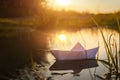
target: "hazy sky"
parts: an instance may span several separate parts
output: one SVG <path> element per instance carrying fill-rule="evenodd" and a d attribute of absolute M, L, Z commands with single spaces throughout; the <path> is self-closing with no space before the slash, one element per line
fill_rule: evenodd
<path fill-rule="evenodd" d="M 92 12 L 96 13 L 101 12 L 112 12 L 120 10 L 120 0 L 68 0 L 72 3 L 68 4 L 70 5 L 64 6 L 61 5 L 61 8 L 60 5 L 59 7 L 57 3 L 57 5 L 53 2 L 56 0 L 51 0 L 52 2 L 51 1 L 52 7 L 53 5 L 55 9 L 65 9 L 69 10 L 67 9 L 74 10 L 80 12 Z"/>

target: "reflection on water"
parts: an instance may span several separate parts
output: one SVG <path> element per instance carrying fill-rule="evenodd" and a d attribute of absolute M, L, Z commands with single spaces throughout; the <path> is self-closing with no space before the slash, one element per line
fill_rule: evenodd
<path fill-rule="evenodd" d="M 98 47 L 99 45 L 100 51 L 99 49 L 100 55 L 99 57 L 103 59 L 107 58 L 105 56 L 105 50 L 104 46 L 103 39 L 100 32 L 96 29 L 82 29 L 84 30 L 72 31 L 61 31 L 54 33 L 53 34 L 50 39 L 49 42 L 49 48 L 52 50 L 71 50 L 74 45 L 78 42 L 80 42 L 80 43 L 85 49 L 89 49 L 91 48 Z M 118 36 L 117 32 L 110 30 L 103 29 L 103 32 L 107 40 L 108 40 L 108 39 L 112 33 L 113 34 L 114 34 L 113 38 L 111 42 L 112 45 L 113 41 L 113 40 L 117 42 L 118 45 Z M 62 33 L 63 35 L 63 32 L 66 36 L 66 40 L 62 41 L 59 39 L 59 35 Z"/>
<path fill-rule="evenodd" d="M 17 40 L 13 38 L 9 40 L 9 39 L 6 38 L 4 41 L 4 38 L 1 42 L 1 46 L 3 43 L 3 45 L 1 48 L 4 52 L 13 54 L 13 52 L 18 53 L 23 56 L 24 52 L 25 54 L 28 53 L 34 52 L 36 53 L 33 53 L 33 58 L 34 60 L 39 62 L 41 60 L 45 62 L 46 60 L 43 58 L 47 58 L 50 63 L 50 65 L 47 65 L 47 66 L 38 68 L 40 75 L 41 79 L 43 77 L 48 77 L 49 79 L 50 80 L 90 80 L 95 76 L 92 74 L 96 73 L 95 74 L 103 75 L 108 71 L 101 63 L 96 61 L 97 60 L 87 61 L 89 60 L 79 61 L 56 61 L 52 54 L 50 53 L 48 49 L 53 50 L 71 50 L 76 43 L 79 42 L 85 49 L 89 49 L 100 46 L 99 47 L 99 50 L 97 54 L 98 56 L 99 54 L 99 59 L 106 59 L 105 49 L 102 37 L 101 38 L 101 33 L 96 29 L 82 29 L 84 30 L 70 31 L 65 30 L 63 31 L 50 31 L 42 31 L 36 30 L 32 32 L 28 33 L 28 32 L 22 35 L 19 35 Z M 107 40 L 111 34 L 113 34 L 110 44 L 113 45 L 113 43 L 115 40 L 119 45 L 118 41 L 118 36 L 117 32 L 110 30 L 103 29 L 103 32 Z M 5 64 L 7 63 L 11 64 L 8 61 L 12 59 L 13 60 L 15 61 L 17 57 L 16 58 L 16 54 L 14 58 L 10 56 L 8 60 L 6 61 L 6 59 L 8 58 L 2 57 L 5 58 L 0 62 L 5 61 L 7 62 L 3 63 Z M 25 62 L 25 60 L 28 56 L 27 54 L 24 59 L 22 56 L 22 58 L 17 55 L 20 59 L 17 59 L 21 62 Z M 26 74 L 30 72 L 26 72 L 27 69 L 24 70 L 26 71 L 24 71 L 26 75 L 25 78 L 25 80 L 26 80 L 26 76 L 32 77 L 31 75 L 32 73 L 30 75 Z M 61 35 L 59 34 L 64 34 L 65 36 L 65 38 L 61 40 L 59 36 Z M 3 42 L 7 44 L 8 48 L 8 51 L 4 46 Z M 74 74 L 72 73 L 76 73 L 80 75 L 81 76 L 73 76 Z M 17 45 L 13 47 L 13 44 L 17 44 Z M 11 63 L 16 65 L 13 61 Z M 0 66 L 0 67 L 2 71 L 1 64 Z M 14 51 L 10 52 L 12 51 L 10 50 L 13 50 Z M 15 52 L 15 49 L 17 51 Z M 36 52 L 37 50 L 39 52 Z M 4 67 L 3 71 L 5 69 Z M 8 71 L 8 69 L 5 70 Z M 36 79 L 31 79 L 34 80 Z M 96 80 L 98 80 L 97 78 Z M 10 42 L 7 42 L 8 41 Z"/>
<path fill-rule="evenodd" d="M 85 30 L 71 31 L 62 31 L 56 32 L 52 34 L 50 39 L 49 40 L 49 47 L 51 51 L 51 49 L 58 50 L 71 50 L 73 46 L 74 45 L 78 42 L 80 42 L 82 46 L 86 48 L 87 49 L 89 49 L 94 47 L 98 47 L 99 45 L 99 52 L 97 53 L 100 60 L 101 59 L 106 59 L 106 54 L 104 45 L 102 37 L 100 32 L 96 29 L 92 30 L 93 29 L 83 29 Z M 99 61 L 98 64 L 100 66 L 96 68 L 98 69 L 92 68 L 97 66 L 97 62 L 95 61 L 87 61 L 83 62 L 79 61 L 70 61 L 72 62 L 67 61 L 63 61 L 61 62 L 57 61 L 54 63 L 53 63 L 55 58 L 51 55 L 49 55 L 48 58 L 49 61 L 52 62 L 50 69 L 51 70 L 55 70 L 58 72 L 58 73 L 61 72 L 56 70 L 61 70 L 65 71 L 66 70 L 72 70 L 76 72 L 80 72 L 80 76 L 81 75 L 78 79 L 78 77 L 74 77 L 74 78 L 70 75 L 72 74 L 68 74 L 64 76 L 54 76 L 55 78 L 53 79 L 58 80 L 62 80 L 60 79 L 67 80 L 77 80 L 79 79 L 90 80 L 91 76 L 92 73 L 93 75 L 95 71 L 95 74 L 103 75 L 103 74 L 108 71 L 107 70 Z M 110 30 L 103 29 L 104 36 L 105 36 L 107 40 L 109 38 L 112 33 L 113 35 L 111 42 L 111 46 L 113 43 L 113 41 L 116 41 L 118 45 L 118 36 L 117 32 Z M 60 34 L 65 34 L 66 36 L 65 40 L 60 40 L 59 37 Z M 85 64 L 90 64 L 89 67 Z M 89 71 L 90 70 L 91 71 L 89 75 Z M 86 68 L 91 68 L 88 70 L 89 69 Z"/>
<path fill-rule="evenodd" d="M 57 32 L 55 33 L 50 41 L 50 45 L 49 43 L 50 49 L 66 50 L 70 50 L 73 46 L 74 45 L 78 42 L 80 42 L 84 48 L 85 46 L 86 50 L 87 48 L 91 48 L 90 44 L 91 45 L 93 46 L 91 47 L 95 47 L 99 45 L 97 44 L 92 44 L 94 43 L 98 43 L 98 35 L 97 31 L 93 32 L 92 32 L 89 30 L 82 30 L 78 31 L 71 32 L 67 31 L 63 31 Z M 59 36 L 61 33 L 66 35 L 66 40 L 62 41 L 59 39 Z"/>
<path fill-rule="evenodd" d="M 98 65 L 96 60 L 72 60 L 68 61 L 56 61 L 50 68 L 50 70 L 73 70 L 74 72 L 73 73 L 75 74 L 81 72 L 81 70 L 89 68 L 97 67 Z"/>

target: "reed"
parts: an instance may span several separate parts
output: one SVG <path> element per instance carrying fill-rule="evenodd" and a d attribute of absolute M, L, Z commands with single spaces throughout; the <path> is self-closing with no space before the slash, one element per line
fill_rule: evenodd
<path fill-rule="evenodd" d="M 32 57 L 32 53 L 30 54 L 31 64 L 34 72 L 37 77 L 38 80 L 42 80 L 41 79 L 39 75 L 36 70 L 35 63 Z"/>
<path fill-rule="evenodd" d="M 114 77 L 111 76 L 115 76 L 114 79 L 117 80 L 120 76 L 120 45 L 118 44 L 117 43 L 114 39 L 113 44 L 112 46 L 111 43 L 112 40 L 111 40 L 113 36 L 113 34 L 111 34 L 109 38 L 108 37 L 108 41 L 106 38 L 102 30 L 99 26 L 95 19 L 92 17 L 93 22 L 95 23 L 97 27 L 101 34 L 104 44 L 107 57 L 107 59 L 106 60 L 102 60 L 98 59 L 98 61 L 99 61 L 108 69 L 108 73 L 105 74 L 105 80 L 108 80 Z M 117 25 L 118 23 L 118 28 L 119 30 L 118 29 L 119 37 L 119 44 L 120 42 L 120 25 L 119 20 L 116 16 Z M 119 49 L 118 47 L 119 45 Z"/>

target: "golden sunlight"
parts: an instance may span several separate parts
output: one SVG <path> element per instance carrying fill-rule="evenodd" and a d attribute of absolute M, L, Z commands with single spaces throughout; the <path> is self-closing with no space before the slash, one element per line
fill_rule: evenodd
<path fill-rule="evenodd" d="M 59 38 L 61 41 L 65 41 L 66 40 L 66 36 L 63 34 L 62 33 L 59 37 Z"/>
<path fill-rule="evenodd" d="M 55 0 L 55 4 L 58 5 L 62 6 L 66 6 L 70 4 L 70 0 Z"/>
<path fill-rule="evenodd" d="M 57 10 L 64 10 L 62 9 L 66 10 L 69 10 L 71 8 L 69 8 L 72 3 L 72 0 L 47 0 L 48 4 L 47 4 L 49 8 L 51 8 Z"/>

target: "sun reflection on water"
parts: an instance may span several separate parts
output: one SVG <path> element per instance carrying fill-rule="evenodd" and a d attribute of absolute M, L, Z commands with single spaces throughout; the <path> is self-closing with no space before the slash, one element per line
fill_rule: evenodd
<path fill-rule="evenodd" d="M 61 35 L 61 32 L 56 32 L 53 36 L 51 40 L 49 45 L 50 47 L 50 49 L 63 50 L 69 50 L 78 42 L 80 42 L 82 46 L 86 48 L 87 49 L 88 48 L 95 47 L 99 44 L 95 44 L 93 43 L 98 43 L 98 40 L 97 33 L 93 34 L 89 31 L 88 30 L 86 34 L 86 29 L 85 31 L 81 31 L 71 32 L 67 31 L 69 32 L 65 31 L 67 32 L 64 31 L 64 35 L 63 32 Z M 90 36 L 93 35 L 92 37 Z"/>
<path fill-rule="evenodd" d="M 49 41 L 49 46 L 50 50 L 71 50 L 74 45 L 78 42 L 86 49 L 89 49 L 94 48 L 99 46 L 99 50 L 100 56 L 98 57 L 103 58 L 105 58 L 106 54 L 105 56 L 105 49 L 103 41 L 101 34 L 101 33 L 96 30 L 88 29 L 82 29 L 84 30 L 72 31 L 61 31 L 53 33 L 53 35 L 52 35 L 50 40 Z M 116 32 L 111 30 L 106 30 L 106 29 L 104 30 L 103 28 L 103 32 L 106 38 L 107 39 L 111 34 L 115 33 L 117 35 L 114 37 L 118 43 L 118 36 Z M 63 40 L 60 39 L 60 35 L 62 34 L 62 36 Z"/>
<path fill-rule="evenodd" d="M 106 53 L 104 45 L 102 35 L 101 37 L 101 33 L 96 30 L 84 29 L 86 30 L 73 31 L 75 32 L 67 31 L 61 32 L 63 31 L 61 31 L 53 33 L 50 40 L 49 41 L 49 46 L 50 50 L 71 50 L 74 45 L 78 42 L 82 44 L 81 45 L 86 49 L 89 49 L 94 48 L 99 46 L 99 50 L 97 54 L 99 54 L 99 59 L 106 59 Z M 111 45 L 113 41 L 114 41 L 118 42 L 116 43 L 119 44 L 118 33 L 112 30 L 104 30 L 103 28 L 103 32 L 106 39 L 112 34 L 115 34 L 113 35 L 113 39 L 114 39 L 116 40 L 112 40 Z M 90 77 L 88 73 L 88 71 L 89 70 L 85 69 L 80 72 L 81 76 L 77 78 L 82 79 L 88 80 Z M 99 62 L 98 61 L 99 67 L 97 69 L 96 74 L 103 75 L 104 72 L 107 71 L 103 65 Z M 64 78 L 64 80 L 65 80 L 72 75 L 69 74 L 67 75 L 66 75 L 63 77 L 63 76 L 58 78 L 58 76 L 55 77 L 56 80 L 60 79 L 61 80 L 61 78 Z M 59 37 L 61 35 L 59 34 L 64 34 L 66 37 L 62 42 Z M 49 58 L 51 61 L 53 58 L 53 57 L 50 53 Z M 94 73 L 94 68 L 91 69 L 92 73 Z M 73 79 L 73 78 L 72 76 L 71 80 Z M 76 80 L 75 77 L 74 78 Z M 87 76 L 89 77 L 86 77 Z"/>

